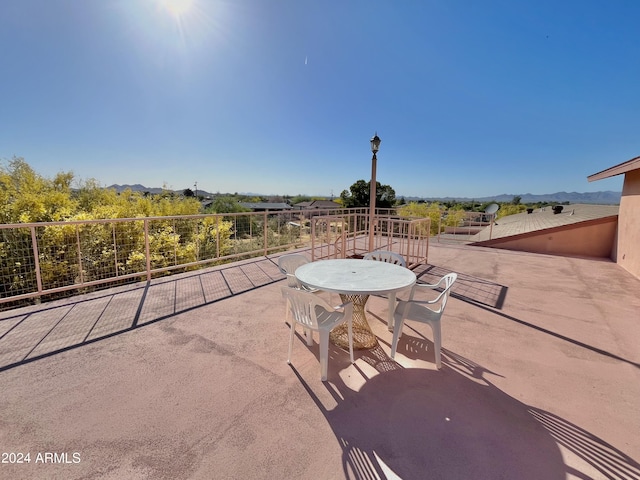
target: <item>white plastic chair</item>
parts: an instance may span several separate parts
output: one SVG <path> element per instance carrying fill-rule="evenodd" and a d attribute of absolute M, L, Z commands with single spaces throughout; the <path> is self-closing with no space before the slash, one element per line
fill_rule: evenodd
<path fill-rule="evenodd" d="M 289 351 L 287 361 L 290 365 L 296 324 L 302 325 L 306 331 L 317 331 L 319 335 L 319 346 L 321 373 L 321 380 L 326 382 L 328 366 L 328 351 L 329 333 L 335 327 L 345 322 L 348 326 L 348 334 L 349 350 L 351 363 L 354 363 L 353 350 L 353 337 L 352 326 L 353 304 L 349 302 L 333 308 L 323 299 L 309 292 L 289 287 L 282 287 L 282 293 L 289 303 L 292 314 L 292 319 L 290 332 Z M 312 345 L 312 335 L 306 335 L 307 345 Z"/>
<path fill-rule="evenodd" d="M 294 288 L 315 292 L 318 289 L 313 289 L 304 285 L 296 278 L 295 273 L 296 269 L 301 266 L 310 262 L 310 261 L 304 254 L 288 254 L 278 257 L 278 266 L 280 270 L 286 277 L 288 286 Z"/>
<path fill-rule="evenodd" d="M 381 250 L 367 253 L 363 256 L 363 260 L 372 260 L 395 264 L 406 268 L 406 263 L 403 256 L 394 252 Z M 396 293 L 390 293 L 388 299 L 388 307 L 389 311 L 388 322 L 388 329 L 390 332 L 393 328 L 393 316 L 391 312 L 395 310 Z M 366 308 L 369 313 L 370 311 L 368 304 Z"/>
<path fill-rule="evenodd" d="M 432 330 L 434 339 L 434 347 L 436 367 L 441 369 L 441 318 L 446 306 L 452 285 L 457 280 L 457 273 L 450 273 L 441 278 L 436 284 L 414 284 L 408 301 L 399 301 L 395 311 L 395 322 L 391 353 L 391 359 L 395 358 L 397 343 L 402 331 L 403 325 L 406 320 L 414 321 L 429 324 Z M 439 288 L 443 288 L 442 292 L 433 300 L 414 300 L 414 294 L 421 289 L 428 289 L 433 290 Z"/>
<path fill-rule="evenodd" d="M 308 258 L 302 254 L 286 254 L 278 258 L 278 266 L 281 272 L 286 275 L 287 283 L 289 287 L 315 293 L 320 292 L 320 290 L 306 286 L 299 281 L 295 275 L 295 272 L 298 267 L 310 262 Z M 288 321 L 290 317 L 290 310 L 288 302 L 287 303 L 285 313 L 285 321 Z M 304 331 L 309 338 L 311 334 L 310 331 Z"/>
<path fill-rule="evenodd" d="M 376 251 L 370 252 L 364 255 L 363 260 L 371 260 L 382 261 L 388 263 L 396 264 L 406 268 L 406 262 L 403 256 L 394 252 L 388 251 L 381 251 Z"/>

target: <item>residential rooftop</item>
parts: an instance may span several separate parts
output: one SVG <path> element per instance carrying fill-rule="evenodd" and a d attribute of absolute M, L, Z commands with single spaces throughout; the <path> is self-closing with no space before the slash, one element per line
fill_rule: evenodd
<path fill-rule="evenodd" d="M 389 358 L 391 334 L 386 327 L 386 299 L 371 297 L 369 320 L 380 346 L 356 352 L 356 363 L 351 365 L 346 352 L 330 344 L 328 382 L 320 382 L 317 342 L 311 348 L 297 335 L 290 367 L 286 362 L 289 328 L 285 321 L 285 305 L 280 289 L 285 283 L 274 255 L 0 313 L 0 383 L 3 388 L 0 439 L 4 452 L 30 452 L 30 464 L 1 464 L 3 478 L 199 479 L 224 478 L 369 479 L 397 478 L 408 479 L 640 479 L 640 281 L 610 260 L 547 255 L 461 245 L 431 244 L 428 263 L 415 269 L 420 280 L 429 282 L 451 271 L 460 274 L 443 319 L 443 369 L 435 370 L 431 330 L 426 326 L 406 324 L 395 361 Z M 68 453 L 69 463 L 35 463 L 38 452 Z"/>
<path fill-rule="evenodd" d="M 563 206 L 562 212 L 555 214 L 551 206 L 533 209 L 530 214 L 526 212 L 502 217 L 496 221 L 492 228 L 486 228 L 472 237 L 472 241 L 482 241 L 505 237 L 573 224 L 589 220 L 618 215 L 619 209 L 618 205 L 572 204 Z"/>

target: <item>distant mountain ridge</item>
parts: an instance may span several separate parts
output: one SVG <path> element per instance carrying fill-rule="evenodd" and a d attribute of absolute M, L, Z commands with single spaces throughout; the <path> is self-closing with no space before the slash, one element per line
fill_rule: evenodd
<path fill-rule="evenodd" d="M 135 192 L 147 192 L 155 194 L 161 193 L 165 190 L 162 188 L 149 188 L 144 186 L 140 184 L 132 184 L 134 185 L 126 184 L 122 185 L 116 184 L 105 187 L 108 189 L 112 189 L 116 190 L 116 192 L 120 193 L 128 189 Z"/>
<path fill-rule="evenodd" d="M 453 201 L 468 202 L 472 201 L 483 202 L 495 201 L 496 202 L 511 202 L 515 196 L 521 197 L 521 203 L 554 202 L 562 203 L 567 202 L 574 204 L 584 203 L 585 204 L 620 204 L 621 192 L 609 191 L 599 191 L 582 193 L 576 192 L 559 192 L 548 194 L 502 194 L 494 196 L 472 198 L 472 197 L 403 197 L 408 201 L 426 200 L 429 201 Z M 118 193 L 130 188 L 131 191 L 148 192 L 154 194 L 162 193 L 164 189 L 155 187 L 150 188 L 140 184 L 128 185 L 130 184 L 121 185 L 115 184 L 105 188 L 111 189 L 115 189 Z M 211 193 L 199 189 L 197 194 L 205 196 L 211 196 Z M 181 193 L 185 190 L 172 190 L 177 193 Z M 243 192 L 242 194 L 258 196 L 261 194 L 248 194 Z M 403 196 L 397 194 L 396 198 L 402 198 Z"/>
<path fill-rule="evenodd" d="M 504 194 L 488 197 L 471 198 L 467 197 L 444 197 L 434 198 L 428 197 L 424 200 L 455 201 L 467 202 L 474 200 L 480 202 L 496 201 L 497 202 L 511 202 L 515 196 L 521 197 L 520 202 L 525 203 L 550 202 L 559 202 L 557 203 L 569 202 L 573 204 L 620 204 L 621 192 L 607 191 L 599 191 L 597 192 L 586 192 L 582 193 L 576 192 L 559 192 L 548 194 L 533 194 L 529 193 L 523 194 Z"/>
<path fill-rule="evenodd" d="M 151 194 L 159 194 L 165 191 L 169 191 L 178 193 L 182 193 L 185 189 L 177 190 L 173 190 L 156 187 L 147 187 L 143 185 L 139 184 L 125 184 L 121 185 L 117 184 L 114 184 L 105 188 L 109 189 L 113 189 L 120 193 L 128 189 L 134 192 L 147 192 Z M 207 196 L 211 195 L 211 193 L 198 189 L 198 195 Z M 192 187 L 191 189 L 195 194 L 195 190 Z"/>

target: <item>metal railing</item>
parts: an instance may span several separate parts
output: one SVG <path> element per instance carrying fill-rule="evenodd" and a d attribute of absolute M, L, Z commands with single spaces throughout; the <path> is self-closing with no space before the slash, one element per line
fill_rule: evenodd
<path fill-rule="evenodd" d="M 367 236 L 369 226 L 366 209 L 268 211 L 253 213 L 234 213 L 199 215 L 12 224 L 0 225 L 0 305 L 28 299 L 53 298 L 73 290 L 84 292 L 103 286 L 110 286 L 148 280 L 156 277 L 304 247 L 312 246 L 312 256 L 320 258 L 326 242 L 333 242 L 334 249 L 336 238 L 326 238 L 326 231 L 317 228 L 319 218 L 333 218 L 341 224 L 342 251 L 361 252 L 360 239 Z M 381 214 L 376 217 L 376 250 L 386 246 L 413 258 L 426 260 L 429 234 L 423 235 L 424 222 L 404 220 Z"/>
<path fill-rule="evenodd" d="M 456 210 L 443 210 L 439 216 L 437 224 L 438 226 L 436 232 L 438 242 L 459 242 L 466 243 L 473 242 L 478 234 L 486 229 L 489 231 L 488 236 L 491 240 L 496 215 L 479 212 Z"/>
<path fill-rule="evenodd" d="M 0 224 L 0 305 L 28 299 L 52 298 L 72 290 L 85 292 L 95 288 L 149 280 L 155 277 L 301 248 L 311 248 L 312 259 L 356 257 L 368 252 L 368 208 L 327 210 L 318 209 L 215 214 L 14 224 Z M 428 218 L 403 218 L 396 216 L 394 210 L 376 210 L 374 229 L 374 249 L 392 250 L 405 256 L 409 268 L 427 261 L 430 236 L 440 241 L 469 241 L 480 229 L 493 227 L 495 217 L 473 212 L 449 211 L 440 214 L 436 225 Z"/>
<path fill-rule="evenodd" d="M 312 232 L 312 259 L 360 257 L 369 251 L 369 218 L 368 213 L 348 213 L 350 214 L 318 216 L 314 218 L 311 224 Z M 427 218 L 415 219 L 405 219 L 387 214 L 382 215 L 376 212 L 374 227 L 374 250 L 389 250 L 403 255 L 409 268 L 427 262 L 431 220 Z"/>

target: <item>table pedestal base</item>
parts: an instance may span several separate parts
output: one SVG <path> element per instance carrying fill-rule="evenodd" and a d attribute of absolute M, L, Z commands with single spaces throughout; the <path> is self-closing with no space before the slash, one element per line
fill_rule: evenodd
<path fill-rule="evenodd" d="M 353 302 L 353 317 L 352 321 L 353 337 L 353 349 L 370 349 L 374 347 L 378 344 L 377 338 L 373 333 L 367 321 L 365 314 L 365 305 L 369 295 L 351 295 L 339 294 L 343 303 Z M 330 340 L 336 345 L 345 349 L 349 349 L 348 336 L 348 327 L 345 322 L 332 330 L 330 334 Z"/>

